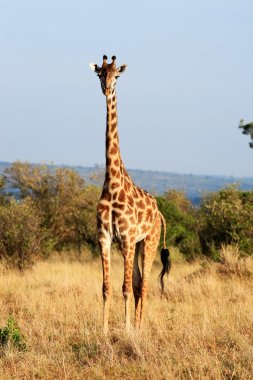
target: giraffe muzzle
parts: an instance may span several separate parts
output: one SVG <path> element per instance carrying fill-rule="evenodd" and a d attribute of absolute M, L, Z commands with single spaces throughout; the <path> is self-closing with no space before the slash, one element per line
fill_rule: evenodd
<path fill-rule="evenodd" d="M 111 88 L 106 88 L 103 92 L 105 96 L 107 96 L 111 95 L 112 91 Z"/>

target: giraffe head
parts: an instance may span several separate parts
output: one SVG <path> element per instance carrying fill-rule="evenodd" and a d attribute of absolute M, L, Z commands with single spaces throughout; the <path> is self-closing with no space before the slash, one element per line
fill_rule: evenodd
<path fill-rule="evenodd" d="M 112 63 L 108 64 L 107 61 L 107 56 L 105 55 L 104 54 L 103 59 L 102 67 L 101 67 L 94 63 L 90 63 L 90 66 L 93 71 L 97 74 L 100 80 L 102 91 L 105 96 L 109 96 L 113 94 L 114 94 L 115 90 L 116 81 L 119 76 L 126 70 L 127 66 L 128 65 L 122 65 L 117 68 L 115 62 L 117 57 L 113 56 L 112 59 Z"/>

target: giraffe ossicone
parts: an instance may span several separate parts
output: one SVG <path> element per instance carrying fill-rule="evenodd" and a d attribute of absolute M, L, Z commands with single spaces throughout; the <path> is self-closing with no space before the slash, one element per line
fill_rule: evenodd
<path fill-rule="evenodd" d="M 107 114 L 106 129 L 106 170 L 104 183 L 100 200 L 97 209 L 97 222 L 98 242 L 100 249 L 103 271 L 103 296 L 104 302 L 103 325 L 104 333 L 108 332 L 108 323 L 110 302 L 112 291 L 110 271 L 110 251 L 112 240 L 118 239 L 124 259 L 124 279 L 122 288 L 125 301 L 125 317 L 126 329 L 130 330 L 130 304 L 132 292 L 134 293 L 135 303 L 135 326 L 140 329 L 143 319 L 148 287 L 148 281 L 153 261 L 159 245 L 161 227 L 163 223 L 164 235 L 163 246 L 161 257 L 163 266 L 160 276 L 161 287 L 163 292 L 164 284 L 163 276 L 170 271 L 170 262 L 169 251 L 165 246 L 166 226 L 164 217 L 158 209 L 156 199 L 147 192 L 134 184 L 124 166 L 120 153 L 118 131 L 117 102 L 115 89 L 117 78 L 126 70 L 127 65 L 116 66 L 116 57 L 112 56 L 112 62 L 108 64 L 106 55 L 104 55 L 101 67 L 94 63 L 90 64 L 91 69 L 99 76 L 102 92 L 106 97 Z M 138 259 L 141 252 L 142 270 L 139 269 Z"/>

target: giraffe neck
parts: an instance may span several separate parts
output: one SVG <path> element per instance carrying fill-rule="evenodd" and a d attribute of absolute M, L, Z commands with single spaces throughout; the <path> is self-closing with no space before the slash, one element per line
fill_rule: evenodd
<path fill-rule="evenodd" d="M 115 93 L 114 94 L 106 97 L 107 111 L 107 116 L 106 139 L 106 178 L 107 180 L 119 178 L 120 180 L 121 173 L 120 168 L 123 166 L 120 153 L 118 132 L 118 128 L 117 105 L 117 99 Z"/>

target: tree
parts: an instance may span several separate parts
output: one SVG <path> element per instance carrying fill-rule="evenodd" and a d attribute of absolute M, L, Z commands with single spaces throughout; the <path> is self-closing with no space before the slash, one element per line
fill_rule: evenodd
<path fill-rule="evenodd" d="M 96 207 L 99 197 L 99 190 L 96 186 L 90 187 L 86 187 L 83 179 L 78 173 L 71 169 L 67 168 L 54 168 L 44 165 L 33 165 L 26 163 L 16 162 L 9 168 L 5 170 L 4 175 L 8 186 L 19 191 L 21 201 L 28 198 L 32 200 L 41 217 L 41 227 L 48 231 L 48 243 L 52 248 L 61 249 L 72 246 L 76 248 L 81 249 L 82 244 L 87 243 L 95 247 L 96 241 Z"/>
<path fill-rule="evenodd" d="M 0 177 L 0 205 L 4 203 L 5 201 L 5 194 L 4 190 L 5 186 L 5 181 L 3 177 Z"/>
<path fill-rule="evenodd" d="M 251 142 L 249 144 L 250 148 L 253 148 L 253 122 L 246 124 L 244 124 L 244 120 L 242 119 L 241 119 L 239 124 L 239 128 L 243 129 L 242 130 L 242 134 L 249 135 L 251 139 Z"/>
<path fill-rule="evenodd" d="M 41 227 L 41 219 L 31 200 L 28 198 L 22 202 L 18 202 L 14 199 L 10 199 L 8 203 L 0 205 L 0 259 L 4 261 L 7 265 L 23 270 L 32 264 L 35 257 L 43 252 L 43 244 L 45 240 L 46 233 Z"/>
<path fill-rule="evenodd" d="M 243 253 L 251 254 L 253 249 L 253 192 L 240 192 L 235 186 L 231 186 L 216 193 L 212 193 L 204 199 L 200 207 L 199 216 L 200 229 L 199 233 L 202 246 L 203 252 L 208 254 L 217 259 L 219 255 L 219 250 L 223 244 L 228 245 L 237 244 Z"/>
<path fill-rule="evenodd" d="M 200 254 L 201 250 L 199 239 L 198 237 L 196 211 L 189 200 L 188 200 L 183 192 L 173 190 L 169 190 L 162 196 L 156 197 L 159 210 L 160 210 L 166 219 L 167 227 L 167 243 L 177 247 L 188 259 L 192 259 L 195 255 Z"/>

